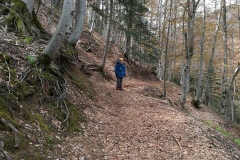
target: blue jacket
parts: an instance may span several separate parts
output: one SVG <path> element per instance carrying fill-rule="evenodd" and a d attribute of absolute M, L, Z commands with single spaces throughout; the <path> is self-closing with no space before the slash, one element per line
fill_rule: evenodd
<path fill-rule="evenodd" d="M 124 63 L 121 63 L 117 60 L 115 67 L 115 73 L 116 77 L 122 78 L 125 77 L 126 73 L 126 71 Z"/>

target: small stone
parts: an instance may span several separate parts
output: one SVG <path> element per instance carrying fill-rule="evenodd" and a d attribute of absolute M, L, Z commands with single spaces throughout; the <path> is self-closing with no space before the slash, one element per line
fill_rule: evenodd
<path fill-rule="evenodd" d="M 234 158 L 239 159 L 239 156 L 237 155 L 234 156 L 236 157 Z"/>
<path fill-rule="evenodd" d="M 92 160 L 91 155 L 86 155 L 86 157 L 84 157 L 84 160 Z"/>
<path fill-rule="evenodd" d="M 85 160 L 84 157 L 84 156 L 80 158 L 78 159 L 80 160 Z"/>

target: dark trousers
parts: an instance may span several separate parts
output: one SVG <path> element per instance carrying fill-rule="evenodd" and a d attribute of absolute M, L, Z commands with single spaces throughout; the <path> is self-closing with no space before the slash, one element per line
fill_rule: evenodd
<path fill-rule="evenodd" d="M 118 89 L 122 89 L 122 84 L 123 78 L 117 77 L 117 84 L 116 88 Z"/>

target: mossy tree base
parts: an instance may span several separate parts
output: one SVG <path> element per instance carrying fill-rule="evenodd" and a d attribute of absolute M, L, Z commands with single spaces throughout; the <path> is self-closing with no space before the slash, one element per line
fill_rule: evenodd
<path fill-rule="evenodd" d="M 13 4 L 10 8 L 6 6 L 7 7 L 1 6 L 0 10 L 1 9 L 4 9 L 5 16 L 4 25 L 8 26 L 8 30 L 13 31 L 19 34 L 20 35 L 31 36 L 35 38 L 43 37 L 43 36 L 47 35 L 46 31 L 44 30 L 35 13 L 34 10 L 30 14 L 25 4 L 25 3 L 20 0 L 10 0 L 11 4 Z M 5 4 L 6 2 L 6 0 L 2 3 Z"/>

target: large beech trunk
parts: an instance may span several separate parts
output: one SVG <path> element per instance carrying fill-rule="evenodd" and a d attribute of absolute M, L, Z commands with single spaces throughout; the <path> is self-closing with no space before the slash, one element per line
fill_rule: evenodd
<path fill-rule="evenodd" d="M 77 16 L 75 17 L 77 17 L 74 30 L 69 39 L 68 38 L 68 43 L 73 44 L 75 47 L 75 45 L 79 39 L 81 35 L 83 29 L 85 16 L 86 12 L 86 0 L 77 0 L 76 3 L 76 12 Z"/>
<path fill-rule="evenodd" d="M 70 24 L 72 23 L 72 19 L 74 6 L 74 2 L 71 0 L 64 0 L 63 8 L 62 10 L 61 17 L 58 24 L 57 28 L 49 43 L 43 52 L 43 59 L 40 61 L 45 62 L 51 62 L 51 60 L 56 58 L 56 54 L 60 47 L 63 41 L 63 40 L 66 36 L 66 32 L 68 28 L 68 24 Z M 45 63 L 45 65 L 48 65 L 48 63 Z"/>
<path fill-rule="evenodd" d="M 223 38 L 224 54 L 224 65 L 222 77 L 222 92 L 221 105 L 222 109 L 221 107 L 221 112 L 222 114 L 226 114 L 225 109 L 226 109 L 227 101 L 227 90 L 228 76 L 227 78 L 228 74 L 228 65 L 227 60 L 228 56 L 227 45 L 227 32 L 226 15 L 226 1 L 224 0 L 222 0 L 223 16 L 223 26 L 222 24 L 223 30 Z"/>
<path fill-rule="evenodd" d="M 190 70 L 192 57 L 194 54 L 194 27 L 196 10 L 200 0 L 189 0 L 187 1 L 187 5 L 188 11 L 187 9 L 188 15 L 188 26 L 187 24 L 188 29 L 184 36 L 185 36 L 185 43 L 186 53 L 185 60 L 185 64 L 183 72 L 183 79 L 181 96 L 179 100 L 181 105 L 182 105 L 183 107 L 186 102 L 186 96 L 189 89 L 190 77 Z"/>
<path fill-rule="evenodd" d="M 204 10 L 202 23 L 202 36 L 201 40 L 200 53 L 199 71 L 199 75 L 198 75 L 199 77 L 197 89 L 195 98 L 193 99 L 198 103 L 199 103 L 203 87 L 202 88 L 203 84 L 202 86 L 203 72 L 203 58 L 204 50 L 205 34 L 205 30 L 206 26 L 205 25 L 206 16 L 205 13 L 206 15 L 205 11 L 206 13 L 205 6 L 205 0 L 203 0 L 203 6 Z"/>

